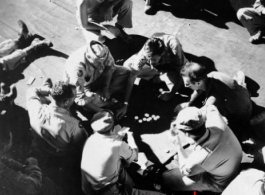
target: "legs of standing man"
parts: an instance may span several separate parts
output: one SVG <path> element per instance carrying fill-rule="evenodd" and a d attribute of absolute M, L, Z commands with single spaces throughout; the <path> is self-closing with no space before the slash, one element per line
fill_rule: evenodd
<path fill-rule="evenodd" d="M 118 36 L 124 41 L 128 43 L 132 43 L 133 42 L 133 38 L 124 32 L 123 28 L 132 28 L 132 10 L 133 4 L 132 0 L 121 0 L 113 9 L 114 13 L 118 15 L 117 21 L 115 25 L 120 31 L 120 33 Z"/>
<path fill-rule="evenodd" d="M 119 29 L 121 33 L 117 36 L 119 37 L 124 41 L 128 43 L 132 43 L 133 41 L 132 37 L 125 33 L 126 32 L 122 29 L 125 28 L 132 28 L 132 9 L 133 5 L 132 0 L 119 0 L 114 4 L 113 11 L 113 17 L 118 14 L 117 21 L 115 27 Z M 104 37 L 99 30 L 90 30 L 82 29 L 84 35 L 87 42 L 89 42 L 92 40 L 97 40 L 103 43 L 104 43 L 105 39 Z M 104 20 L 103 16 L 101 16 L 99 12 L 95 12 L 87 19 L 91 22 L 98 23 L 104 22 Z"/>
<path fill-rule="evenodd" d="M 262 38 L 262 32 L 265 28 L 265 18 L 260 15 L 262 14 L 257 13 L 254 8 L 242 8 L 238 10 L 237 15 L 238 18 L 241 22 L 247 29 L 249 32 L 251 36 L 249 40 L 252 43 L 254 43 L 258 41 Z"/>

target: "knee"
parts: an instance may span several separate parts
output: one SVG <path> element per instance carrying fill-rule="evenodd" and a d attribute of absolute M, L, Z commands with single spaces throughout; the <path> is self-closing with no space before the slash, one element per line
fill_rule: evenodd
<path fill-rule="evenodd" d="M 242 19 L 245 14 L 246 14 L 248 9 L 246 8 L 242 8 L 238 10 L 237 15 L 237 17 L 240 21 Z"/>

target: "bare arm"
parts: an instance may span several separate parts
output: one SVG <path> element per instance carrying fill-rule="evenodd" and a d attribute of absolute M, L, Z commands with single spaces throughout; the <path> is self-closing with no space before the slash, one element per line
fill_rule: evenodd
<path fill-rule="evenodd" d="M 138 77 L 136 76 L 138 75 L 134 74 L 131 73 L 128 79 L 126 88 L 124 102 L 127 102 L 128 103 L 133 87 L 135 80 Z M 118 110 L 117 115 L 118 120 L 120 119 L 126 114 L 128 105 L 124 104 L 122 108 Z"/>
<path fill-rule="evenodd" d="M 200 152 L 192 153 L 192 154 L 188 156 L 186 152 L 183 148 L 179 137 L 180 136 L 176 135 L 174 141 L 175 146 L 176 144 L 178 156 L 178 161 L 180 166 L 180 170 L 184 175 L 189 176 L 195 175 L 205 171 L 199 164 L 205 159 L 208 154 L 202 150 L 200 150 L 204 152 Z"/>

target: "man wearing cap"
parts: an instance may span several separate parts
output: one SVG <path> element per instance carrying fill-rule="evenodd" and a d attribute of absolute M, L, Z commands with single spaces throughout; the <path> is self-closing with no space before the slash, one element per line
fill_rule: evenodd
<path fill-rule="evenodd" d="M 165 172 L 162 176 L 163 185 L 175 191 L 205 191 L 222 192 L 229 183 L 235 178 L 238 173 L 240 164 L 242 159 L 242 150 L 239 142 L 222 117 L 215 106 L 210 105 L 203 110 L 201 110 L 195 107 L 187 107 L 181 111 L 171 125 L 171 133 L 173 137 L 173 143 L 176 145 L 178 153 L 178 159 L 179 167 Z M 192 150 L 191 154 L 189 154 L 185 151 L 179 138 L 179 133 L 184 133 L 189 143 L 191 144 Z"/>
<path fill-rule="evenodd" d="M 82 184 L 83 191 L 87 194 L 107 195 L 108 194 L 119 194 L 123 195 L 128 194 L 162 194 L 160 193 L 152 192 L 134 189 L 133 186 L 133 182 L 124 167 L 129 164 L 138 159 L 138 148 L 134 140 L 132 132 L 127 132 L 127 140 L 128 144 L 122 140 L 124 136 L 118 135 L 114 127 L 114 117 L 112 112 L 108 110 L 103 110 L 100 112 L 96 113 L 90 121 L 92 129 L 94 130 L 94 134 L 89 137 L 85 144 L 83 151 L 81 164 Z"/>
<path fill-rule="evenodd" d="M 69 110 L 69 109 L 73 103 L 76 96 L 76 90 L 74 86 L 62 81 L 58 81 L 53 86 L 50 79 L 47 79 L 42 87 L 32 88 L 28 89 L 27 94 L 27 108 L 28 110 L 31 128 L 32 128 L 34 137 L 33 144 L 34 148 L 38 150 L 43 150 L 55 155 L 65 155 L 69 151 L 70 147 L 74 145 L 82 148 L 87 136 L 85 129 L 81 125 L 80 121 L 73 117 Z M 48 97 L 51 96 L 51 102 Z"/>
<path fill-rule="evenodd" d="M 75 101 L 77 105 L 82 106 L 91 111 L 96 112 L 103 110 L 100 108 L 109 104 L 110 95 L 117 93 L 125 91 L 130 70 L 127 68 L 115 65 L 114 60 L 107 46 L 106 46 L 99 42 L 95 41 L 91 41 L 87 46 L 82 47 L 70 55 L 66 63 L 64 75 L 64 80 L 76 86 L 77 88 L 77 97 Z M 127 110 L 128 102 L 124 101 L 123 107 L 120 109 Z"/>
<path fill-rule="evenodd" d="M 165 82 L 169 89 L 169 91 L 165 91 L 158 97 L 162 100 L 167 101 L 173 97 L 183 84 L 183 82 L 180 76 L 180 70 L 183 65 L 187 62 L 187 60 L 182 49 L 182 46 L 177 37 L 175 36 L 163 33 L 155 33 L 152 37 L 148 39 L 141 50 L 136 54 L 130 57 L 123 65 L 131 70 L 131 75 L 128 82 L 128 89 L 132 89 L 134 82 L 137 77 L 147 80 L 149 80 L 155 83 Z"/>

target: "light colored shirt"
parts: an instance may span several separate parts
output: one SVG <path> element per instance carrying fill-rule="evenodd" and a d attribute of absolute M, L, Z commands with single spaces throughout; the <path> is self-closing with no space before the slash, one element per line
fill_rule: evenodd
<path fill-rule="evenodd" d="M 96 56 L 90 46 L 84 46 L 72 53 L 66 62 L 64 74 L 64 79 L 62 80 L 69 82 L 77 87 L 77 94 L 76 103 L 81 106 L 82 106 L 92 101 L 96 98 L 94 93 L 90 92 L 89 87 L 95 80 L 99 78 L 104 71 L 106 67 L 110 67 L 115 71 L 114 60 L 108 48 L 104 44 L 98 43 L 101 44 L 106 54 L 101 58 Z"/>
<path fill-rule="evenodd" d="M 121 160 L 125 160 L 127 163 L 131 163 L 136 157 L 136 151 L 131 148 L 128 144 L 122 141 L 122 137 L 118 135 L 103 135 L 95 132 L 92 136 L 90 136 L 85 144 L 83 151 L 82 159 L 81 163 L 82 179 L 83 190 L 88 193 L 89 189 L 89 186 L 92 185 L 94 190 L 98 190 L 102 188 L 107 185 L 116 183 L 118 179 L 121 164 Z"/>
<path fill-rule="evenodd" d="M 198 165 L 208 173 L 206 182 L 217 189 L 223 190 L 236 175 L 238 172 L 242 157 L 242 149 L 239 142 L 231 130 L 224 121 L 218 111 L 216 111 L 211 114 L 211 117 L 208 117 L 206 123 L 206 132 L 195 144 L 194 150 L 188 158 L 185 164 L 195 164 L 191 161 L 198 161 L 198 158 L 202 158 L 202 153 L 205 158 L 201 159 Z"/>
<path fill-rule="evenodd" d="M 44 91 L 39 88 L 30 88 L 27 92 L 27 107 L 29 115 L 30 120 L 30 124 L 33 130 L 49 144 L 54 148 L 58 150 L 65 150 L 72 142 L 75 136 L 79 137 L 79 136 L 83 135 L 87 135 L 79 120 L 71 116 L 71 114 L 68 110 L 53 105 L 49 105 L 45 104 L 43 100 L 45 96 L 47 96 L 49 92 Z"/>

